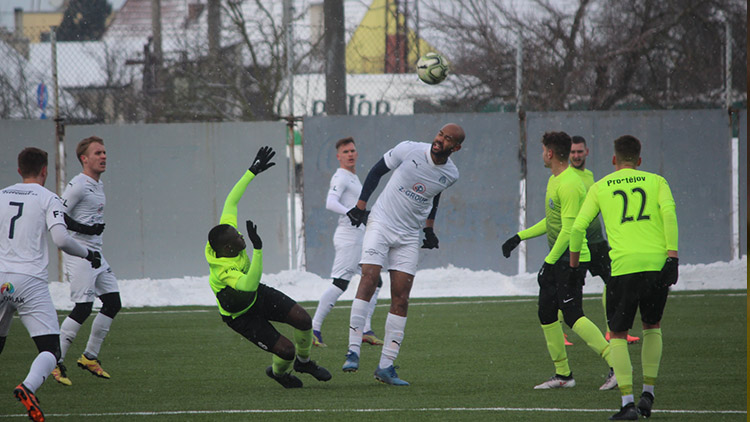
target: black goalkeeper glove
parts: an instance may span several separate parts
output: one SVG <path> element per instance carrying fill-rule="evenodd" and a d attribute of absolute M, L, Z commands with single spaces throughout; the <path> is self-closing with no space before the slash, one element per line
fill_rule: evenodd
<path fill-rule="evenodd" d="M 269 161 L 274 157 L 275 153 L 272 148 L 268 146 L 265 146 L 260 148 L 253 162 L 249 168 L 249 171 L 253 173 L 256 176 L 262 172 L 275 165 L 275 163 Z"/>
<path fill-rule="evenodd" d="M 84 258 L 91 263 L 92 268 L 97 269 L 101 267 L 102 261 L 101 255 L 100 252 L 96 251 L 88 250 L 88 255 Z"/>
<path fill-rule="evenodd" d="M 659 277 L 659 287 L 667 287 L 676 284 L 678 279 L 678 258 L 668 257 L 666 260 L 664 265 L 660 272 Z"/>
<path fill-rule="evenodd" d="M 519 245 L 521 241 L 520 237 L 517 234 L 505 241 L 502 246 L 502 253 L 505 258 L 509 258 L 513 250 Z"/>
<path fill-rule="evenodd" d="M 422 229 L 425 234 L 425 239 L 423 240 L 423 244 L 421 248 L 432 249 L 439 248 L 438 243 L 440 242 L 436 236 L 432 227 L 426 227 Z"/>
<path fill-rule="evenodd" d="M 83 234 L 90 235 L 99 235 L 104 231 L 105 224 L 101 224 L 87 225 L 80 223 L 73 219 L 66 213 L 64 213 L 64 218 L 67 228 L 72 231 Z"/>
<path fill-rule="evenodd" d="M 359 208 L 355 206 L 346 213 L 350 220 L 353 226 L 358 227 L 362 224 L 367 224 L 368 217 L 370 212 L 366 210 L 359 209 Z"/>
<path fill-rule="evenodd" d="M 254 249 L 258 250 L 262 249 L 262 241 L 260 237 L 257 232 L 257 227 L 251 220 L 247 220 L 246 223 L 247 235 L 250 240 L 252 244 Z"/>

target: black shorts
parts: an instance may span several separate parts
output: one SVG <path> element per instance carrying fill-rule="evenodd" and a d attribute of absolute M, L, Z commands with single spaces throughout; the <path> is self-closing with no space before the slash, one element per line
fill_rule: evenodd
<path fill-rule="evenodd" d="M 575 280 L 570 280 L 570 262 L 560 259 L 552 267 L 549 273 L 537 278 L 539 286 L 538 311 L 540 322 L 546 325 L 558 320 L 558 310 L 562 310 L 564 313 L 573 309 L 582 311 L 582 297 L 583 279 Z M 580 262 L 580 268 L 582 269 L 581 274 L 585 274 L 588 263 Z"/>
<path fill-rule="evenodd" d="M 632 328 L 635 317 L 636 311 L 640 310 L 642 322 L 648 324 L 656 324 L 661 321 L 669 292 L 669 287 L 658 287 L 659 271 L 648 271 L 612 277 L 607 285 L 607 296 L 606 300 L 608 325 L 612 332 L 623 332 Z"/>
<path fill-rule="evenodd" d="M 591 260 L 589 264 L 589 271 L 593 276 L 600 276 L 605 283 L 609 280 L 611 272 L 611 260 L 609 256 L 610 247 L 606 241 L 590 244 L 588 244 L 591 256 Z"/>
<path fill-rule="evenodd" d="M 285 322 L 290 311 L 296 305 L 296 301 L 276 289 L 260 284 L 258 288 L 256 302 L 247 312 L 233 319 L 227 316 L 222 316 L 223 321 L 235 331 L 262 349 L 267 351 L 271 350 L 281 336 L 270 321 Z"/>

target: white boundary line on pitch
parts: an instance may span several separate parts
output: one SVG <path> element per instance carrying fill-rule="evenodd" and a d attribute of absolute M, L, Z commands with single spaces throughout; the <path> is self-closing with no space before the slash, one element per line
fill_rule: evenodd
<path fill-rule="evenodd" d="M 250 409 L 216 410 L 156 411 L 150 412 L 144 411 L 100 413 L 72 413 L 48 414 L 47 417 L 97 417 L 136 416 L 197 415 L 246 414 L 279 414 L 302 413 L 373 413 L 396 412 L 519 412 L 550 412 L 605 413 L 616 412 L 616 409 L 581 409 L 497 407 L 471 408 L 453 407 L 445 408 L 405 408 L 383 409 Z M 651 413 L 656 414 L 663 413 L 680 414 L 747 414 L 747 411 L 737 410 L 658 410 Z M 16 417 L 25 415 L 0 415 L 0 418 Z"/>

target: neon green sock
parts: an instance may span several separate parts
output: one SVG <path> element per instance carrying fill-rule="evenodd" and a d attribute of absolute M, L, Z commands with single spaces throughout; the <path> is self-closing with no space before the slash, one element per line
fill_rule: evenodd
<path fill-rule="evenodd" d="M 569 376 L 571 372 L 568 362 L 566 351 L 564 344 L 564 337 L 562 327 L 558 320 L 550 324 L 542 324 L 541 326 L 546 340 L 548 351 L 556 369 L 556 374 L 564 376 Z"/>
<path fill-rule="evenodd" d="M 302 331 L 295 329 L 293 335 L 295 346 L 296 355 L 300 358 L 301 361 L 306 362 L 310 357 L 312 345 L 312 329 Z"/>
<path fill-rule="evenodd" d="M 611 352 L 610 343 L 607 342 L 599 329 L 591 320 L 584 316 L 578 319 L 575 323 L 572 328 L 587 344 L 587 345 L 606 361 L 609 366 L 612 367 L 610 356 Z"/>
<path fill-rule="evenodd" d="M 633 383 L 632 366 L 627 345 L 627 340 L 612 338 L 610 343 L 612 366 L 614 370 L 622 396 L 631 395 L 633 394 Z"/>
<path fill-rule="evenodd" d="M 274 374 L 279 375 L 286 373 L 289 369 L 293 361 L 294 360 L 286 360 L 276 355 L 273 355 L 272 362 L 272 368 Z"/>
<path fill-rule="evenodd" d="M 660 328 L 643 330 L 643 344 L 641 354 L 644 380 L 644 384 L 651 385 L 655 385 L 655 382 L 658 376 L 659 367 L 663 348 L 662 333 Z"/>

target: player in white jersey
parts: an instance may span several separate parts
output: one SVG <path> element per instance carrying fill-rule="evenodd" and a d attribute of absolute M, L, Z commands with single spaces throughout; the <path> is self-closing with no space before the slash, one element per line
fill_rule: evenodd
<path fill-rule="evenodd" d="M 375 290 L 378 277 L 383 267 L 387 265 L 391 282 L 391 306 L 386 320 L 384 343 L 379 364 L 374 374 L 377 380 L 392 385 L 405 386 L 410 384 L 398 377 L 393 364 L 398 355 L 404 337 L 409 297 L 418 261 L 420 229 L 426 234 L 422 248 L 438 248 L 438 239 L 432 230 L 441 192 L 456 182 L 460 174 L 450 158 L 451 154 L 461 149 L 465 134 L 460 126 L 450 123 L 441 128 L 431 144 L 405 141 L 388 151 L 384 156 L 369 172 L 357 203 L 347 214 L 354 226 L 367 223 L 361 258 L 362 276 L 351 310 L 348 353 L 342 369 L 346 372 L 358 371 L 362 332 L 368 303 Z M 391 170 L 395 170 L 377 200 L 368 218 L 366 203 L 382 176 Z"/>
<path fill-rule="evenodd" d="M 49 232 L 56 246 L 70 254 L 85 258 L 90 266 L 99 267 L 101 263 L 100 253 L 87 249 L 68 235 L 64 221 L 62 200 L 44 187 L 47 176 L 48 154 L 39 148 L 28 147 L 18 155 L 18 171 L 23 181 L 0 190 L 0 353 L 3 349 L 16 311 L 36 345 L 39 353 L 32 363 L 26 379 L 14 389 L 14 396 L 24 405 L 31 420 L 43 421 L 44 417 L 35 393 L 54 368 L 60 353 L 59 324 L 47 283 L 48 275 L 47 267 L 49 259 L 46 232 Z"/>
<path fill-rule="evenodd" d="M 334 306 L 339 297 L 343 294 L 352 278 L 360 274 L 359 261 L 364 233 L 364 226 L 356 227 L 351 224 L 346 214 L 356 203 L 362 190 L 362 185 L 356 174 L 356 165 L 358 154 L 353 138 L 347 137 L 337 141 L 335 145 L 340 166 L 332 176 L 326 202 L 326 208 L 340 215 L 338 219 L 338 224 L 333 237 L 335 253 L 331 276 L 333 281 L 321 297 L 313 319 L 313 345 L 320 347 L 327 347 L 322 339 L 321 329 L 325 318 Z M 382 340 L 378 339 L 371 327 L 371 318 L 377 302 L 378 293 L 383 282 L 379 279 L 378 286 L 370 301 L 363 333 L 363 341 L 373 345 L 383 345 Z"/>
<path fill-rule="evenodd" d="M 102 307 L 94 319 L 85 351 L 77 361 L 78 366 L 96 376 L 107 379 L 111 377 L 102 367 L 98 357 L 102 344 L 121 305 L 118 283 L 107 261 L 103 257 L 100 269 L 93 269 L 78 257 L 64 254 L 64 262 L 65 280 L 70 282 L 71 299 L 75 304 L 73 309 L 61 324 L 61 355 L 57 366 L 52 373 L 53 377 L 63 385 L 72 385 L 63 362 L 67 352 L 82 325 L 92 312 L 94 299 L 98 297 L 102 303 Z M 102 233 L 104 229 L 104 210 L 106 202 L 101 175 L 106 169 L 106 151 L 103 139 L 93 136 L 79 142 L 76 149 L 76 154 L 83 168 L 82 172 L 71 179 L 62 196 L 66 221 L 73 237 L 80 242 L 95 251 L 102 252 Z"/>

